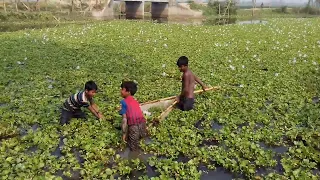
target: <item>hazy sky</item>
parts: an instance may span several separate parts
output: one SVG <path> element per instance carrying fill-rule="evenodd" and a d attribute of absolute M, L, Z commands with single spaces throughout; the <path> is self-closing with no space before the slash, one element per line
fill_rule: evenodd
<path fill-rule="evenodd" d="M 267 3 L 272 2 L 280 2 L 282 1 L 284 3 L 306 3 L 309 1 L 307 0 L 257 0 L 257 4 L 259 2 L 263 2 Z M 252 0 L 240 0 L 240 2 L 252 2 Z"/>

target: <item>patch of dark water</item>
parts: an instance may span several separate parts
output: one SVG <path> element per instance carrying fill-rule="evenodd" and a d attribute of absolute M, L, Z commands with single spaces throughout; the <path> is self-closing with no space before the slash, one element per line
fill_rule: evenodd
<path fill-rule="evenodd" d="M 315 104 L 319 103 L 320 100 L 319 97 L 316 96 L 312 98 L 312 102 Z"/>
<path fill-rule="evenodd" d="M 144 140 L 144 143 L 148 145 L 153 143 L 153 141 L 150 137 L 146 137 Z"/>
<path fill-rule="evenodd" d="M 260 20 L 252 20 L 248 21 L 239 21 L 235 23 L 241 25 L 256 24 L 264 24 L 268 23 L 268 21 Z"/>
<path fill-rule="evenodd" d="M 256 123 L 254 129 L 255 130 L 261 129 L 265 127 L 266 126 L 262 123 Z"/>
<path fill-rule="evenodd" d="M 70 171 L 67 169 L 63 169 L 65 170 L 58 170 L 55 175 L 62 178 L 64 180 L 76 180 L 81 179 L 81 175 L 79 170 L 70 170 Z M 64 176 L 64 172 L 66 172 L 69 171 L 71 175 L 71 177 L 69 177 L 65 175 Z"/>
<path fill-rule="evenodd" d="M 195 126 L 196 128 L 201 130 L 205 128 L 202 126 L 202 124 L 205 119 L 203 118 L 201 119 L 194 124 L 194 128 Z"/>
<path fill-rule="evenodd" d="M 278 154 L 283 154 L 287 152 L 288 150 L 288 148 L 284 146 L 269 146 L 264 143 L 265 142 L 261 142 L 259 143 L 260 147 L 261 147 L 266 150 L 270 150 Z"/>
<path fill-rule="evenodd" d="M 185 163 L 186 163 L 191 159 L 189 157 L 182 155 L 184 154 L 179 154 L 178 158 L 174 161 Z"/>
<path fill-rule="evenodd" d="M 240 130 L 244 127 L 248 127 L 249 125 L 249 123 L 247 122 L 246 122 L 236 125 L 239 127 L 236 129 Z"/>
<path fill-rule="evenodd" d="M 222 129 L 223 127 L 224 126 L 214 121 L 211 121 L 211 125 L 212 129 L 218 131 Z"/>
<path fill-rule="evenodd" d="M 32 126 L 24 127 L 22 126 L 18 127 L 19 131 L 20 138 L 21 137 L 23 137 L 27 135 L 29 130 L 31 129 L 31 130 L 35 132 L 36 131 L 39 129 L 40 125 L 37 123 L 33 124 Z"/>
<path fill-rule="evenodd" d="M 82 156 L 82 155 L 78 149 L 74 148 L 72 148 L 72 151 L 75 156 L 77 160 L 80 165 L 80 167 L 83 167 L 83 162 L 84 164 L 85 160 Z"/>
<path fill-rule="evenodd" d="M 19 133 L 21 137 L 23 137 L 27 135 L 28 133 L 28 129 L 27 128 L 23 128 L 21 125 L 18 129 L 19 129 Z"/>
<path fill-rule="evenodd" d="M 63 174 L 64 171 L 62 170 L 58 170 L 55 175 L 56 176 L 60 177 L 64 180 L 69 180 L 69 178 Z"/>
<path fill-rule="evenodd" d="M 200 165 L 198 169 L 200 171 L 202 171 L 200 179 L 203 180 L 231 180 L 236 177 L 230 172 L 222 167 L 218 167 L 214 170 L 209 169 L 205 166 L 204 165 Z"/>
<path fill-rule="evenodd" d="M 138 151 L 134 152 L 129 150 L 131 149 L 127 148 L 122 151 L 118 152 L 121 158 L 127 159 L 129 160 L 138 158 L 145 164 L 146 168 L 145 170 L 133 171 L 130 174 L 130 179 L 137 179 L 141 176 L 146 175 L 149 177 L 155 177 L 159 175 L 159 174 L 160 173 L 156 172 L 156 168 L 149 165 L 148 160 L 150 157 L 154 157 L 155 155 L 147 153 L 140 151 Z M 160 158 L 161 160 L 161 157 Z"/>
<path fill-rule="evenodd" d="M 65 138 L 62 136 L 60 136 L 59 141 L 59 143 L 57 147 L 51 154 L 52 155 L 57 157 L 58 158 L 62 157 L 63 155 L 62 151 L 64 144 L 63 139 Z"/>
<path fill-rule="evenodd" d="M 25 153 L 29 155 L 33 154 L 34 152 L 35 154 L 38 149 L 39 148 L 35 145 L 33 146 L 31 146 L 31 147 L 27 149 Z"/>
<path fill-rule="evenodd" d="M 141 161 L 146 162 L 147 162 L 148 158 L 155 156 L 155 155 L 143 152 L 144 151 L 130 151 L 130 150 L 128 147 L 126 148 L 122 151 L 121 151 L 116 154 L 119 154 L 121 158 L 131 160 L 131 159 L 135 159 L 139 158 Z"/>
<path fill-rule="evenodd" d="M 36 123 L 32 125 L 31 128 L 33 131 L 37 131 L 39 127 L 39 124 Z"/>
<path fill-rule="evenodd" d="M 258 176 L 265 176 L 269 174 L 270 173 L 276 173 L 282 175 L 284 174 L 284 169 L 281 163 L 281 157 L 282 156 L 279 155 L 275 156 L 275 158 L 276 162 L 277 160 L 277 165 L 275 167 L 263 168 L 265 167 L 257 169 L 256 174 Z"/>
<path fill-rule="evenodd" d="M 313 176 L 314 175 L 320 176 L 320 170 L 318 169 L 313 169 L 312 172 Z"/>
<path fill-rule="evenodd" d="M 266 100 L 265 103 L 266 106 L 268 106 L 272 104 L 274 102 L 271 100 Z"/>
<path fill-rule="evenodd" d="M 199 147 L 208 146 L 215 146 L 219 145 L 219 140 L 213 139 L 205 139 L 207 140 L 203 140 L 200 144 Z"/>
<path fill-rule="evenodd" d="M 8 106 L 8 104 L 6 103 L 0 103 L 0 108 L 3 108 Z"/>

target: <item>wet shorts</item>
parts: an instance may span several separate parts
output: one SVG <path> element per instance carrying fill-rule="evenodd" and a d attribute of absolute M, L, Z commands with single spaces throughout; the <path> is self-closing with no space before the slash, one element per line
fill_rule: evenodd
<path fill-rule="evenodd" d="M 194 107 L 194 98 L 188 98 L 180 97 L 180 100 L 178 104 L 177 103 L 177 108 L 178 108 L 183 111 L 188 111 L 193 109 Z"/>
<path fill-rule="evenodd" d="M 76 118 L 87 119 L 86 113 L 84 113 L 84 112 L 80 110 L 82 109 L 72 111 L 68 111 L 62 108 L 61 111 L 60 123 L 61 125 L 68 124 L 69 124 L 69 122 L 72 118 Z"/>
<path fill-rule="evenodd" d="M 147 133 L 146 127 L 146 123 L 142 123 L 134 125 L 129 125 L 128 128 L 128 145 L 131 151 L 134 151 L 139 150 L 140 146 L 139 145 L 141 139 L 145 137 L 146 137 Z"/>

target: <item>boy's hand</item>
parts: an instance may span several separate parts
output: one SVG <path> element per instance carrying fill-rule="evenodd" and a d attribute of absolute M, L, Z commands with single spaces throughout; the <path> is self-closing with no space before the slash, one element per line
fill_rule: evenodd
<path fill-rule="evenodd" d="M 176 99 L 176 100 L 178 104 L 180 100 L 180 96 L 177 96 Z"/>
<path fill-rule="evenodd" d="M 127 139 L 126 134 L 123 134 L 122 137 L 123 142 L 127 143 Z"/>

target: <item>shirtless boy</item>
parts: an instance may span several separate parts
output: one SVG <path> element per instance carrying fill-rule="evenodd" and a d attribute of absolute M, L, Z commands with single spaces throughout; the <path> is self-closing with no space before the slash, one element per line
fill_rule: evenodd
<path fill-rule="evenodd" d="M 185 56 L 181 56 L 177 61 L 177 65 L 181 73 L 182 72 L 183 73 L 182 78 L 182 86 L 181 93 L 178 97 L 177 95 L 177 107 L 183 111 L 188 111 L 193 109 L 194 107 L 194 94 L 195 82 L 199 83 L 202 87 L 202 88 L 205 92 L 206 87 L 200 79 L 195 75 L 193 73 L 188 67 L 188 58 Z"/>

